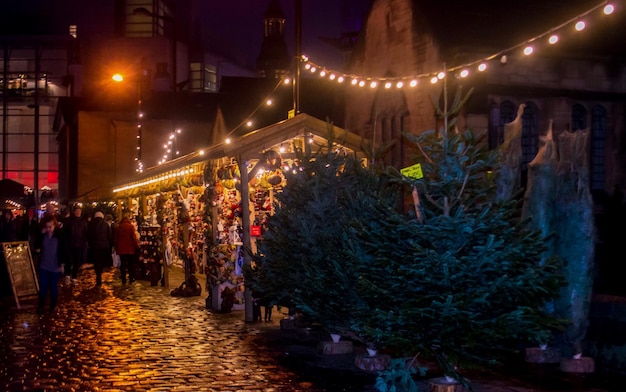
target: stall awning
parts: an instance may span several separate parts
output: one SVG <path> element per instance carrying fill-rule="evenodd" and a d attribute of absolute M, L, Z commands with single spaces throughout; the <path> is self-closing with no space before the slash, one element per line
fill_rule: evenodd
<path fill-rule="evenodd" d="M 127 182 L 118 185 L 113 188 L 113 193 L 118 196 L 126 196 L 126 191 L 148 186 L 167 177 L 168 178 L 187 175 L 191 169 L 196 173 L 204 163 L 210 160 L 231 157 L 246 160 L 259 157 L 266 151 L 273 148 L 282 143 L 288 143 L 293 140 L 306 137 L 313 140 L 313 144 L 321 145 L 325 144 L 330 132 L 332 132 L 335 142 L 351 152 L 361 151 L 363 141 L 361 137 L 305 113 L 301 113 L 291 118 L 263 128 L 258 129 L 239 137 L 235 138 L 228 144 L 224 142 L 198 150 L 192 153 L 160 165 L 152 167 L 137 175 Z"/>

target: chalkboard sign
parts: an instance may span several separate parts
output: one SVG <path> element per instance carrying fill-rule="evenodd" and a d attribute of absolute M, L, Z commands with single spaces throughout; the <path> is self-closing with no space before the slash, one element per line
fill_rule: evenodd
<path fill-rule="evenodd" d="M 14 295 L 18 309 L 20 308 L 20 299 L 30 297 L 37 296 L 39 289 L 37 277 L 28 242 L 4 242 L 2 246 L 5 260 L 12 285 Z"/>

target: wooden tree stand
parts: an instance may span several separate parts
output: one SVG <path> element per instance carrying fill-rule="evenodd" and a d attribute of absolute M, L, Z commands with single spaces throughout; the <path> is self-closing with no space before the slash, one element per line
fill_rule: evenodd
<path fill-rule="evenodd" d="M 323 354 L 332 354 L 330 355 L 339 354 L 348 354 L 353 352 L 353 345 L 352 341 L 340 341 L 336 342 L 330 341 L 321 341 L 318 346 L 318 350 Z"/>
<path fill-rule="evenodd" d="M 468 392 L 466 388 L 464 387 L 456 380 L 450 381 L 444 377 L 430 379 L 428 383 L 429 387 L 429 392 Z"/>
<path fill-rule="evenodd" d="M 578 359 L 574 358 L 562 358 L 560 362 L 560 370 L 564 372 L 571 373 L 591 373 L 595 371 L 595 363 L 593 358 L 589 357 L 582 357 Z"/>
<path fill-rule="evenodd" d="M 539 347 L 533 347 L 525 349 L 525 358 L 526 362 L 535 363 L 560 363 L 561 359 L 560 351 L 554 348 L 549 348 L 543 349 Z"/>
<path fill-rule="evenodd" d="M 280 322 L 280 329 L 283 330 L 294 330 L 297 328 L 295 319 L 285 318 L 287 319 L 281 319 Z"/>
<path fill-rule="evenodd" d="M 379 354 L 372 356 L 368 354 L 364 354 L 360 355 L 357 355 L 355 359 L 355 364 L 357 368 L 368 371 L 381 371 L 386 369 L 389 364 L 391 359 L 389 355 Z"/>

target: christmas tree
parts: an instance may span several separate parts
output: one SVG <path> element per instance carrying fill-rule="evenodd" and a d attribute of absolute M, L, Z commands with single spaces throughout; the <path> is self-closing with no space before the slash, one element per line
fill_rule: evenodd
<path fill-rule="evenodd" d="M 330 133 L 327 145 L 321 146 L 313 155 L 298 151 L 299 168 L 295 172 L 289 171 L 284 172 L 287 181 L 281 192 L 276 195 L 275 213 L 268 220 L 268 229 L 258 244 L 258 251 L 253 257 L 255 267 L 247 272 L 246 281 L 253 289 L 275 299 L 279 305 L 290 307 L 313 321 L 322 325 L 331 333 L 350 335 L 354 310 L 368 306 L 361 299 L 358 291 L 358 272 L 362 267 L 359 260 L 347 258 L 346 251 L 356 244 L 349 226 L 370 215 L 398 203 L 401 183 L 390 183 L 393 173 L 377 172 L 375 167 L 366 167 L 361 159 L 338 148 Z M 396 171 L 396 181 L 400 177 Z"/>
<path fill-rule="evenodd" d="M 406 134 L 407 138 L 419 147 L 423 178 L 405 178 L 413 191 L 415 210 L 413 218 L 387 212 L 361 221 L 359 248 L 355 248 L 352 257 L 361 260 L 367 268 L 360 271 L 360 296 L 368 304 L 379 303 L 374 312 L 356 318 L 355 331 L 385 347 L 393 347 L 398 355 L 429 353 L 440 362 L 445 372 L 453 374 L 453 364 L 493 363 L 505 352 L 524 342 L 539 342 L 549 340 L 553 330 L 562 326 L 562 322 L 545 312 L 545 303 L 555 298 L 563 283 L 555 258 L 540 263 L 544 248 L 541 233 L 528 229 L 527 222 L 520 219 L 521 203 L 514 198 L 503 199 L 497 195 L 498 164 L 502 158 L 497 151 L 491 151 L 470 131 L 459 132 L 445 117 L 458 113 L 464 101 L 459 92 L 449 113 L 436 107 L 443 124 L 443 128 L 418 135 Z"/>

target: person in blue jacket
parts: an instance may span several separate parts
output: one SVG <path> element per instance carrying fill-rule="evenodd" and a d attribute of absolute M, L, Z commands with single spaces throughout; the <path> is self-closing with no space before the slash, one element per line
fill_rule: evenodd
<path fill-rule="evenodd" d="M 59 282 L 63 271 L 63 267 L 67 257 L 67 244 L 62 231 L 58 226 L 55 215 L 47 215 L 42 220 L 43 231 L 38 248 L 40 249 L 39 264 L 39 283 L 40 287 L 37 313 L 42 314 L 49 292 L 50 298 L 50 313 L 54 312 L 58 302 L 59 286 Z"/>

